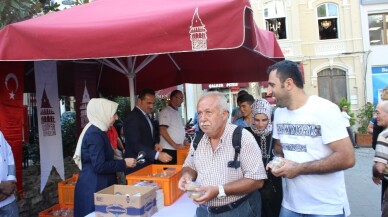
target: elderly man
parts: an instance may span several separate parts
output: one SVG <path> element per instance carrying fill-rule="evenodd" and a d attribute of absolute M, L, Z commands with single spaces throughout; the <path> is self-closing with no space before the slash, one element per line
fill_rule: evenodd
<path fill-rule="evenodd" d="M 273 134 L 275 141 L 275 148 L 278 154 L 284 157 L 284 165 L 279 168 L 274 168 L 270 171 L 277 177 L 284 177 L 283 199 L 280 217 L 308 217 L 316 216 L 341 217 L 350 215 L 350 211 L 346 191 L 343 170 L 352 167 L 355 162 L 355 158 L 353 148 L 338 106 L 328 100 L 315 96 L 308 96 L 303 89 L 303 79 L 297 64 L 291 61 L 285 60 L 275 64 L 268 69 L 269 74 L 268 93 L 275 97 L 277 106 L 274 117 Z"/>
<path fill-rule="evenodd" d="M 18 217 L 19 213 L 18 208 L 14 194 L 16 191 L 16 171 L 15 167 L 13 154 L 10 146 L 4 137 L 0 130 L 0 216 L 14 217 Z"/>
<path fill-rule="evenodd" d="M 375 163 L 373 167 L 373 180 L 375 184 L 381 184 L 381 180 L 386 179 L 388 176 L 388 119 L 388 101 L 382 101 L 377 105 L 374 116 L 378 126 L 385 128 L 378 136 L 375 154 L 374 161 Z M 388 216 L 388 192 L 386 189 L 383 194 L 382 211 L 382 217 Z"/>
<path fill-rule="evenodd" d="M 199 119 L 200 127 L 204 134 L 196 149 L 192 146 L 183 166 L 182 175 L 178 185 L 181 190 L 185 190 L 185 184 L 195 180 L 202 185 L 196 190 L 202 193 L 202 196 L 193 201 L 199 205 L 196 211 L 196 217 L 213 216 L 233 217 L 236 216 L 261 216 L 261 200 L 259 192 L 257 189 L 262 187 L 265 179 L 267 178 L 262 161 L 261 162 L 262 155 L 258 145 L 253 136 L 246 129 L 242 129 L 240 154 L 238 156 L 238 166 L 236 166 L 237 161 L 233 161 L 235 154 L 235 149 L 232 143 L 232 136 L 234 131 L 237 126 L 232 124 L 227 123 L 229 113 L 226 99 L 224 95 L 218 92 L 210 92 L 200 97 L 197 106 L 197 110 Z M 234 162 L 233 166 L 229 162 Z"/>

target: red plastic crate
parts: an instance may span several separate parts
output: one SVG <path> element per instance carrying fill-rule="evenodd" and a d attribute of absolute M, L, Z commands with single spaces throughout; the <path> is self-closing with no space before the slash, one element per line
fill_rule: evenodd
<path fill-rule="evenodd" d="M 168 206 L 174 203 L 184 192 L 178 189 L 178 184 L 181 174 L 182 165 L 160 165 L 152 164 L 126 176 L 127 184 L 131 185 L 140 181 L 152 181 L 156 183 L 163 189 L 164 197 L 164 206 Z M 151 175 L 155 174 L 159 174 L 164 172 L 167 173 L 171 173 L 172 175 L 168 177 L 155 177 Z"/>

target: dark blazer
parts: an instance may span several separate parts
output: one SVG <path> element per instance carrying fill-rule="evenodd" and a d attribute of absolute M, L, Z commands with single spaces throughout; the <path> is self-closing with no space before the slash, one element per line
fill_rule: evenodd
<path fill-rule="evenodd" d="M 79 174 L 78 180 L 75 187 L 74 206 L 74 217 L 84 217 L 95 210 L 94 201 L 94 193 L 112 185 L 117 183 L 116 172 L 121 172 L 125 171 L 126 165 L 124 160 L 114 160 L 114 155 L 112 147 L 106 134 L 107 133 L 92 125 L 86 131 L 82 142 L 81 151 L 82 169 Z"/>
<path fill-rule="evenodd" d="M 154 148 L 156 143 L 155 136 L 151 134 L 151 129 L 148 121 L 143 113 L 139 108 L 135 107 L 129 114 L 124 121 L 125 148 L 126 149 L 125 156 L 131 158 L 136 158 L 139 151 L 144 151 L 146 154 L 146 162 L 143 164 L 137 164 L 137 166 L 126 171 L 127 174 L 138 170 L 144 167 L 154 163 L 156 152 Z M 157 130 L 154 124 L 154 134 Z"/>

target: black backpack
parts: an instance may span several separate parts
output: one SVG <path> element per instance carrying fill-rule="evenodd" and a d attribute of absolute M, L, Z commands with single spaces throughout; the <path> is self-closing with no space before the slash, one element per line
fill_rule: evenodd
<path fill-rule="evenodd" d="M 236 169 L 240 167 L 240 161 L 237 161 L 238 155 L 240 154 L 241 146 L 241 142 L 243 126 L 237 126 L 234 131 L 233 133 L 232 140 L 232 144 L 235 150 L 234 160 L 233 161 L 229 161 L 227 166 Z M 194 151 L 196 151 L 197 148 L 199 143 L 202 138 L 204 133 L 201 131 L 197 133 L 194 139 L 193 144 Z"/>

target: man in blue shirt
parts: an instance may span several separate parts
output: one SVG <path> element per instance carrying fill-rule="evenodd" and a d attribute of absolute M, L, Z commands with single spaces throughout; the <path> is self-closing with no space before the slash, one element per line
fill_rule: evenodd
<path fill-rule="evenodd" d="M 254 100 L 253 96 L 249 94 L 242 94 L 244 95 L 240 95 L 237 99 L 237 103 L 242 114 L 242 117 L 241 117 L 237 119 L 233 122 L 235 124 L 244 127 L 249 127 L 252 119 L 252 112 L 251 105 L 253 104 Z"/>

